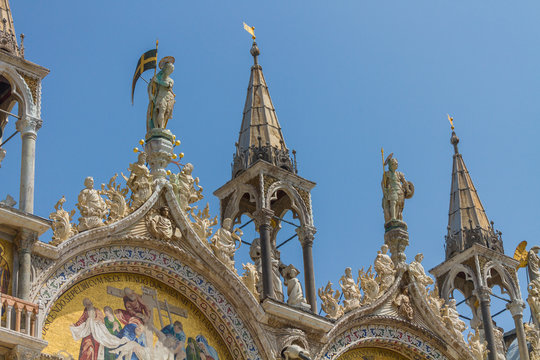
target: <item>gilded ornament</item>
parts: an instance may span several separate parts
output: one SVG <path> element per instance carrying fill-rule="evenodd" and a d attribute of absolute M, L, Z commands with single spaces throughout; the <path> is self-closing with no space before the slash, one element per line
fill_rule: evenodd
<path fill-rule="evenodd" d="M 332 288 L 332 284 L 329 280 L 325 288 L 318 288 L 318 294 L 322 302 L 321 305 L 323 311 L 327 314 L 326 317 L 333 320 L 340 318 L 344 315 L 344 311 L 343 306 L 339 304 L 340 294 L 339 290 L 334 291 Z"/>
<path fill-rule="evenodd" d="M 109 212 L 108 217 L 105 223 L 108 224 L 115 222 L 127 216 L 128 212 L 128 207 L 126 201 L 127 188 L 122 189 L 120 184 L 116 184 L 116 179 L 119 174 L 115 174 L 110 180 L 105 190 L 105 184 L 102 184 L 101 189 L 101 193 L 106 195 L 105 203 L 106 203 L 110 211 Z"/>
<path fill-rule="evenodd" d="M 212 235 L 212 227 L 218 224 L 217 216 L 211 218 L 209 211 L 209 204 L 207 204 L 203 211 L 199 210 L 195 214 L 196 207 L 189 208 L 192 220 L 193 218 L 192 225 L 193 229 L 199 238 L 206 246 L 210 246 L 206 240 Z"/>
<path fill-rule="evenodd" d="M 66 201 L 65 195 L 61 198 L 54 207 L 56 211 L 50 214 L 49 217 L 53 222 L 52 223 L 53 236 L 50 244 L 56 246 L 60 244 L 77 233 L 77 229 L 76 225 L 72 224 L 71 222 L 75 213 L 75 209 L 68 213 L 67 211 L 63 209 L 63 205 Z"/>
<path fill-rule="evenodd" d="M 258 300 L 260 296 L 259 292 L 257 290 L 257 285 L 260 279 L 260 275 L 256 268 L 254 264 L 248 262 L 247 264 L 242 264 L 242 268 L 245 270 L 242 276 L 242 280 L 248 289 L 254 296 Z"/>

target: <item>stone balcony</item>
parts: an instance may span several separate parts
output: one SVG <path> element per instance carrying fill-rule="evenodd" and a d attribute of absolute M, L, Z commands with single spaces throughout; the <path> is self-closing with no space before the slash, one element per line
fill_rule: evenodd
<path fill-rule="evenodd" d="M 33 359 L 38 358 L 42 350 L 48 343 L 41 339 L 41 325 L 39 322 L 39 315 L 40 309 L 39 305 L 11 296 L 0 293 L 0 309 L 1 313 L 0 320 L 0 360 L 9 359 Z"/>

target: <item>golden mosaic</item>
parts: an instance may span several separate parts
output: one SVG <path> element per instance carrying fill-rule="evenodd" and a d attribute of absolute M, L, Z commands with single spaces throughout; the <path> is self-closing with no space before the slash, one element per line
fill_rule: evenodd
<path fill-rule="evenodd" d="M 360 348 L 351 350 L 342 355 L 337 359 L 341 360 L 408 360 L 408 358 L 396 352 L 390 350 L 371 347 L 373 348 Z"/>
<path fill-rule="evenodd" d="M 11 281 L 13 277 L 13 248 L 12 243 L 4 240 L 0 239 L 0 293 L 11 295 L 12 292 Z"/>
<path fill-rule="evenodd" d="M 109 273 L 95 276 L 84 280 L 74 285 L 57 300 L 51 309 L 45 321 L 43 329 L 43 339 L 50 343 L 43 353 L 59 354 L 81 360 L 110 360 L 115 359 L 134 360 L 159 359 L 214 360 L 232 359 L 222 339 L 209 321 L 197 307 L 184 296 L 168 286 L 144 275 L 125 273 Z"/>

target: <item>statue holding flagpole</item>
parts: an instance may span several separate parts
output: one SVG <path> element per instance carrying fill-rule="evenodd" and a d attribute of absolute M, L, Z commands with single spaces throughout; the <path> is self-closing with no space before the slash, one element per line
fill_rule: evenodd
<path fill-rule="evenodd" d="M 165 129 L 168 121 L 172 116 L 173 109 L 175 102 L 175 95 L 172 90 L 174 84 L 174 80 L 170 76 L 174 70 L 174 65 L 175 59 L 171 56 L 166 56 L 159 63 L 159 67 L 161 70 L 155 75 L 153 77 L 148 85 L 149 102 L 147 116 L 147 132 L 155 128 Z"/>

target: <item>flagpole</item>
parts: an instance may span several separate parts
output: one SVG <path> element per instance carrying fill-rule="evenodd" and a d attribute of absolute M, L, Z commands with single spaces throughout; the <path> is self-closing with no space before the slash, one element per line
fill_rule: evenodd
<path fill-rule="evenodd" d="M 156 71 L 158 64 L 158 44 L 159 42 L 157 38 L 156 40 L 156 67 L 154 69 L 154 76 L 156 75 Z"/>

